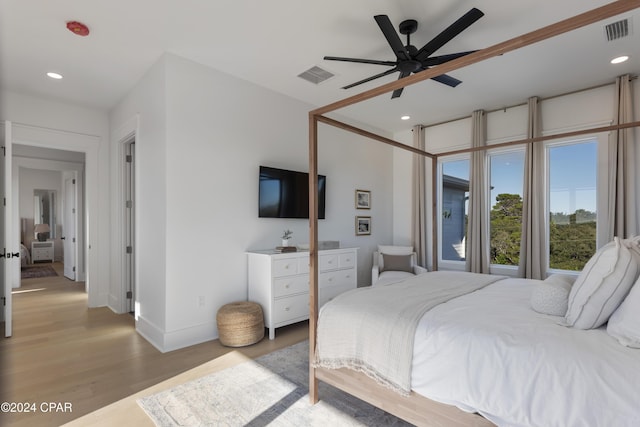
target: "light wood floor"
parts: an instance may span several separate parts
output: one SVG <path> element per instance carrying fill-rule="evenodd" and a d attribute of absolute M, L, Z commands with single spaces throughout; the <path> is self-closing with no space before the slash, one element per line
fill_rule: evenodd
<path fill-rule="evenodd" d="M 270 341 L 266 338 L 256 345 L 235 349 L 224 347 L 217 340 L 163 354 L 135 332 L 133 316 L 127 314 L 117 315 L 107 308 L 88 309 L 84 284 L 70 281 L 62 276 L 62 264 L 53 264 L 60 277 L 23 280 L 21 289 L 13 295 L 13 337 L 0 339 L 0 402 L 36 403 L 36 413 L 0 414 L 0 426 L 59 426 L 65 423 L 78 426 L 95 425 L 111 426 L 132 425 L 154 425 L 135 402 L 136 397 L 149 394 L 304 340 L 309 336 L 306 322 L 278 329 L 276 340 Z M 41 404 L 50 402 L 71 404 L 72 412 L 43 412 Z"/>

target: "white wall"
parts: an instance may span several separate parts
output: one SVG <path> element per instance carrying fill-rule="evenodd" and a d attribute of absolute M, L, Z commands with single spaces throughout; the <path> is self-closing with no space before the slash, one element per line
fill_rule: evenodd
<path fill-rule="evenodd" d="M 123 211 L 121 173 L 122 143 L 127 141 L 129 132 L 136 133 L 135 179 L 136 191 L 134 203 L 135 207 L 136 241 L 134 250 L 136 259 L 136 298 L 140 303 L 136 315 L 138 331 L 158 347 L 163 349 L 167 306 L 166 272 L 167 266 L 166 255 L 166 215 L 167 209 L 166 186 L 166 147 L 167 143 L 166 130 L 166 67 L 164 57 L 148 71 L 138 84 L 110 114 L 112 133 L 111 151 L 112 199 L 112 245 L 113 275 L 117 278 L 123 269 L 122 256 L 124 248 L 121 215 Z M 110 288 L 110 305 L 124 310 L 123 298 L 124 294 L 123 280 L 116 280 Z"/>
<path fill-rule="evenodd" d="M 119 129 L 137 115 L 140 124 L 136 138 L 137 163 L 138 279 L 140 314 L 138 329 L 157 347 L 165 351 L 216 338 L 215 312 L 224 304 L 247 298 L 247 250 L 272 248 L 280 244 L 280 236 L 286 228 L 294 231 L 292 244 L 309 242 L 308 220 L 258 218 L 258 173 L 260 165 L 306 171 L 308 167 L 308 112 L 311 106 L 173 55 L 166 55 L 111 114 L 111 129 Z M 319 221 L 320 240 L 339 240 L 343 247 L 359 246 L 359 284 L 370 283 L 371 252 L 379 240 L 387 242 L 392 238 L 391 149 L 370 144 L 361 137 L 320 125 L 319 173 L 327 176 L 327 219 Z M 372 236 L 355 237 L 354 226 L 356 214 L 373 216 Z M 371 189 L 373 210 L 355 211 L 354 189 Z M 164 196 L 164 211 L 160 206 Z"/>
<path fill-rule="evenodd" d="M 13 122 L 14 143 L 30 146 L 45 147 L 70 151 L 85 152 L 87 165 L 86 190 L 86 207 L 89 220 L 85 227 L 88 240 L 84 249 L 87 251 L 87 280 L 89 287 L 89 307 L 106 306 L 110 280 L 109 205 L 109 166 L 108 145 L 109 135 L 108 116 L 105 111 L 37 97 L 31 95 L 3 90 L 0 97 L 0 119 Z M 16 229 L 15 240 L 19 240 L 19 230 Z"/>

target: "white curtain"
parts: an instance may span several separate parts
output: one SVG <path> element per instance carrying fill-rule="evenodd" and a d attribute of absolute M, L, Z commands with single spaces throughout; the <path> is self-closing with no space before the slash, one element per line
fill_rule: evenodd
<path fill-rule="evenodd" d="M 489 255 L 490 240 L 489 231 L 488 180 L 486 170 L 486 150 L 479 150 L 471 153 L 470 171 L 468 223 L 466 241 L 466 270 L 478 273 L 489 273 L 490 260 Z M 472 113 L 472 147 L 484 147 L 486 143 L 486 116 L 483 110 L 477 110 Z"/>
<path fill-rule="evenodd" d="M 522 220 L 522 231 L 520 251 L 520 259 L 518 273 L 520 277 L 536 279 L 542 279 L 546 278 L 547 262 L 547 238 L 545 224 L 546 211 L 545 206 L 544 172 L 545 150 L 543 142 L 527 144 L 525 153 L 524 190 Z M 528 110 L 529 114 L 527 136 L 529 138 L 539 137 L 541 133 L 541 123 L 539 109 L 539 100 L 536 96 L 528 99 Z"/>
<path fill-rule="evenodd" d="M 417 154 L 413 154 L 412 175 L 412 237 L 414 250 L 417 256 L 416 261 L 418 265 L 426 268 L 427 264 L 427 259 L 426 241 L 427 237 L 426 204 L 426 186 L 425 157 Z M 422 126 L 418 125 L 413 127 L 413 146 L 424 151 L 425 147 L 424 132 Z"/>
<path fill-rule="evenodd" d="M 609 206 L 607 232 L 609 242 L 615 236 L 626 238 L 637 235 L 639 230 L 636 203 L 636 159 L 634 133 L 634 127 L 611 132 L 609 138 L 609 173 L 608 182 Z M 614 118 L 614 124 L 621 124 L 633 122 L 633 106 L 632 87 L 629 74 L 616 78 L 616 114 Z"/>

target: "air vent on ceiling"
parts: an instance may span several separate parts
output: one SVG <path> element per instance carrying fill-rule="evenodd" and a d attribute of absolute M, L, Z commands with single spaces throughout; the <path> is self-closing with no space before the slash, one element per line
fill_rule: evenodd
<path fill-rule="evenodd" d="M 612 41 L 626 37 L 630 34 L 630 23 L 628 19 L 624 19 L 607 25 L 604 28 L 607 41 Z"/>
<path fill-rule="evenodd" d="M 317 66 L 314 66 L 297 76 L 312 83 L 317 84 L 321 83 L 335 76 L 334 74 L 321 68 Z"/>

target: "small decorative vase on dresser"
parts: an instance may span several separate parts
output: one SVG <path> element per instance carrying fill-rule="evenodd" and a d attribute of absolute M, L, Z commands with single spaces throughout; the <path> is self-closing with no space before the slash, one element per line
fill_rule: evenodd
<path fill-rule="evenodd" d="M 269 339 L 274 340 L 276 328 L 309 319 L 309 251 L 278 253 L 273 250 L 248 252 L 248 300 L 261 304 L 265 319 L 265 325 L 269 330 Z M 357 287 L 357 248 L 344 248 L 318 251 L 319 281 L 319 298 L 318 305 L 320 306 L 342 293 Z"/>

